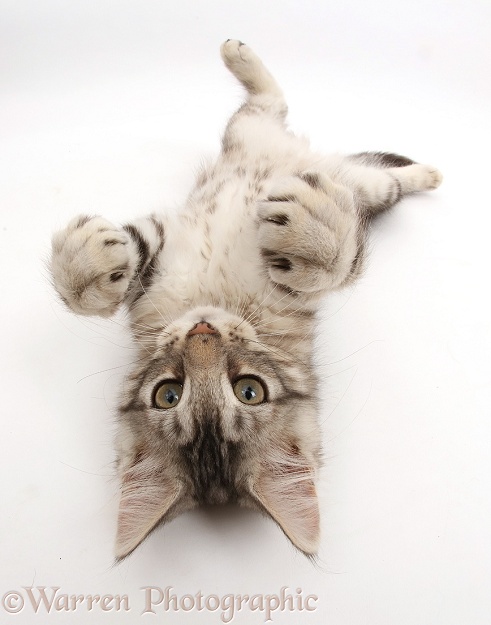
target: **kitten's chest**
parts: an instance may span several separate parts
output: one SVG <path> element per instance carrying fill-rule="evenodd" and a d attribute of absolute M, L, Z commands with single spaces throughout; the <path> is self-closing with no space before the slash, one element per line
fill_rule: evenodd
<path fill-rule="evenodd" d="M 267 195 L 268 181 L 257 176 L 245 176 L 232 179 L 224 178 L 193 194 L 184 213 L 179 215 L 169 230 L 162 258 L 163 274 L 178 281 L 183 289 L 187 284 L 190 296 L 197 292 L 218 292 L 254 291 L 260 285 L 261 263 L 257 240 L 257 203 Z"/>
<path fill-rule="evenodd" d="M 264 289 L 267 281 L 263 271 L 257 240 L 256 204 L 264 191 L 252 185 L 246 180 L 219 183 L 216 192 L 191 197 L 187 210 L 168 223 L 164 248 L 161 255 L 159 277 L 151 290 L 160 297 L 182 302 L 183 306 L 200 305 L 212 302 L 229 306 L 238 300 L 253 297 Z"/>
<path fill-rule="evenodd" d="M 272 169 L 256 169 L 247 171 L 242 169 L 232 178 L 215 176 L 202 187 L 197 187 L 190 197 L 185 211 L 167 222 L 165 228 L 166 235 L 157 274 L 153 283 L 132 311 L 135 318 L 146 319 L 145 324 L 154 317 L 157 324 L 160 317 L 172 319 L 195 307 L 210 305 L 248 316 L 264 330 L 275 336 L 294 331 L 298 322 L 295 315 L 298 305 L 295 299 L 270 280 L 262 259 L 258 243 L 257 203 L 267 197 L 276 178 Z"/>

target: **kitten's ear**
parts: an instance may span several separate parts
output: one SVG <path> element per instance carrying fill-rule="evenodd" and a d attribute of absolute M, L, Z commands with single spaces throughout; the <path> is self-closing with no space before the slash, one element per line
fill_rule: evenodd
<path fill-rule="evenodd" d="M 127 469 L 122 477 L 122 486 L 115 551 L 116 558 L 119 562 L 133 551 L 165 517 L 170 517 L 169 513 L 182 496 L 182 486 L 175 480 L 167 475 L 157 461 L 150 456 L 145 458 L 140 456 L 132 467 Z"/>
<path fill-rule="evenodd" d="M 299 453 L 297 448 L 293 447 L 290 451 L 281 450 L 262 464 L 261 472 L 252 487 L 252 494 L 262 507 L 277 523 L 286 535 L 297 548 L 308 555 L 314 555 L 318 550 L 320 538 L 320 517 L 317 496 L 313 478 L 313 470 L 308 464 L 307 460 Z"/>

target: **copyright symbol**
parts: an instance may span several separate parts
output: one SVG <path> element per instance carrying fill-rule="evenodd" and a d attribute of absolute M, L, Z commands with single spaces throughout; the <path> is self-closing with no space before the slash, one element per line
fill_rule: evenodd
<path fill-rule="evenodd" d="M 2 598 L 2 605 L 5 611 L 9 613 L 18 613 L 23 609 L 24 605 L 24 598 L 19 592 L 15 591 L 8 591 Z"/>

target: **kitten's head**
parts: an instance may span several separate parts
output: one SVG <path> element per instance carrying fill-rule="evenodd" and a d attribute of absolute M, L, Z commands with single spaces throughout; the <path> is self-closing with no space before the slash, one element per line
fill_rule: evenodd
<path fill-rule="evenodd" d="M 125 402 L 121 408 L 122 434 L 119 442 L 122 491 L 119 515 L 116 555 L 119 560 L 131 553 L 157 525 L 201 504 L 217 504 L 232 502 L 262 510 L 274 519 L 296 547 L 308 555 L 317 552 L 319 536 L 319 514 L 313 476 L 319 465 L 320 448 L 316 412 L 316 382 L 310 366 L 279 349 L 263 345 L 248 321 L 216 308 L 206 307 L 189 312 L 163 330 L 148 358 L 128 379 Z"/>

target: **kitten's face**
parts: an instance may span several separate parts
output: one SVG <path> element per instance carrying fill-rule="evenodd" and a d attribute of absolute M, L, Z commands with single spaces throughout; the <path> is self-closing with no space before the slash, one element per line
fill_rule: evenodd
<path fill-rule="evenodd" d="M 309 367 L 284 352 L 262 345 L 249 322 L 217 308 L 207 307 L 189 312 L 162 330 L 155 349 L 130 378 L 121 414 L 127 435 L 122 441 L 122 475 L 123 487 L 116 554 L 122 558 L 132 551 L 158 523 L 202 503 L 220 504 L 230 501 L 262 509 L 273 517 L 297 547 L 310 554 L 316 549 L 318 537 L 318 513 L 312 474 L 319 465 L 319 446 L 316 416 L 315 379 Z"/>

